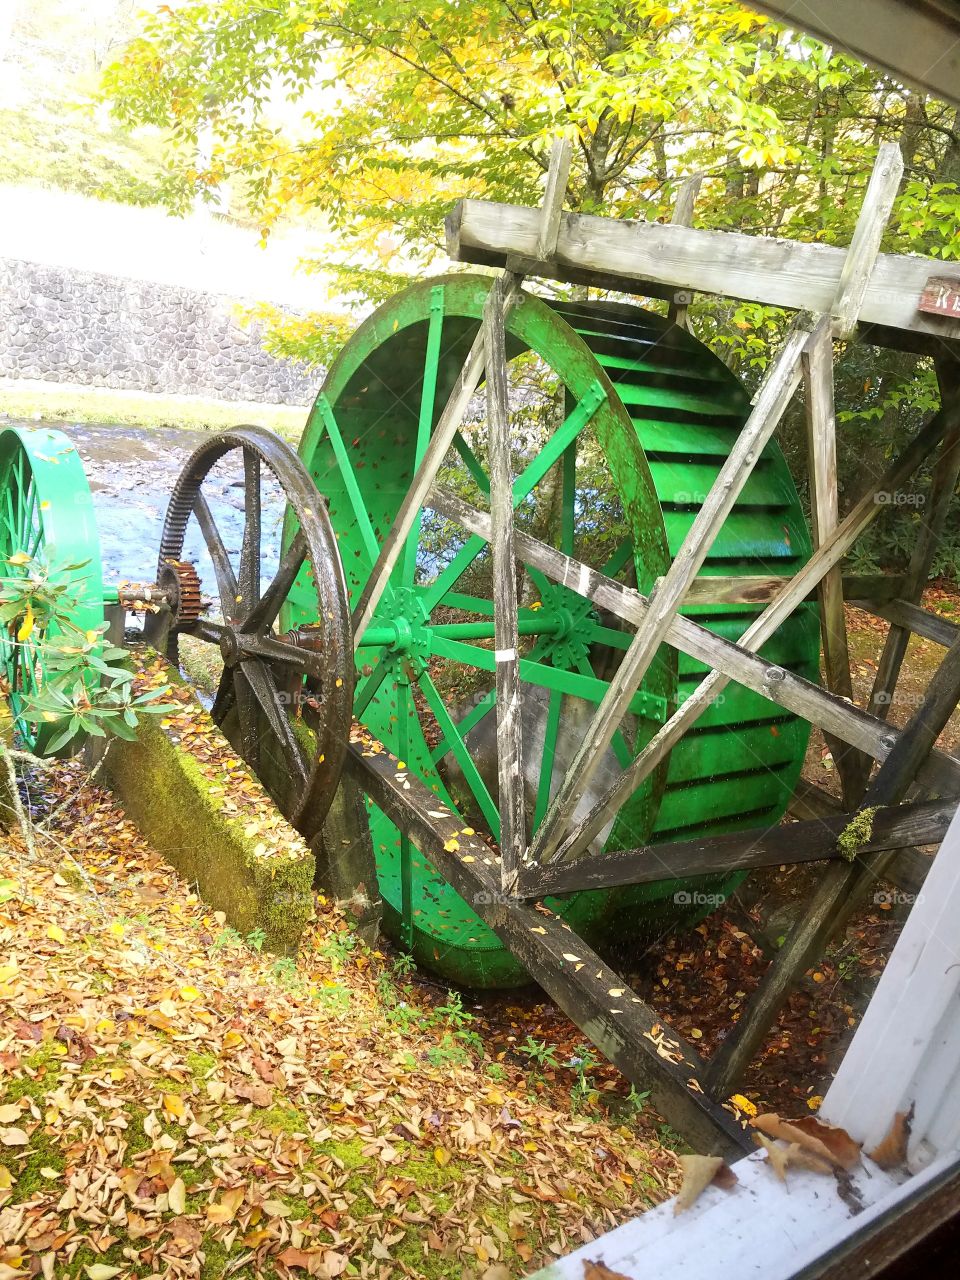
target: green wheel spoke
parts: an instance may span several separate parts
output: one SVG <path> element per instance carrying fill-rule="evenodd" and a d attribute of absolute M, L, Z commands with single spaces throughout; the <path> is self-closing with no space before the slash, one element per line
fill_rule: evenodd
<path fill-rule="evenodd" d="M 384 653 L 378 660 L 370 674 L 357 687 L 354 699 L 354 714 L 356 718 L 360 719 L 396 660 L 391 653 Z"/>
<path fill-rule="evenodd" d="M 443 322 L 443 285 L 437 285 L 432 292 L 423 380 L 414 459 L 414 473 L 419 469 L 428 445 L 433 422 L 439 366 L 440 346 Z M 419 546 L 423 511 L 418 511 L 404 545 L 401 581 L 406 586 L 413 586 L 416 572 L 417 551 Z"/>
<path fill-rule="evenodd" d="M 633 554 L 633 540 L 628 538 L 623 540 L 601 569 L 602 574 L 613 578 L 631 561 Z"/>
<path fill-rule="evenodd" d="M 412 850 L 409 836 L 401 831 L 400 836 L 401 938 L 408 951 L 412 948 L 413 934 Z M 397 679 L 398 759 L 405 762 L 409 752 L 410 683 L 405 673 Z"/>
<path fill-rule="evenodd" d="M 608 688 L 607 682 L 599 678 L 521 658 L 519 662 L 521 680 L 525 683 L 548 689 L 555 689 L 592 703 L 600 703 Z M 488 673 L 495 673 L 496 660 L 494 651 L 437 635 L 433 641 L 432 650 L 436 655 Z M 641 690 L 634 694 L 629 710 L 635 714 L 646 718 L 658 713 L 660 700 Z"/>
<path fill-rule="evenodd" d="M 606 394 L 599 382 L 595 382 L 536 456 L 515 479 L 513 486 L 513 506 L 515 510 L 535 487 L 589 423 L 606 398 Z M 486 540 L 476 535 L 471 535 L 449 565 L 426 590 L 424 598 L 426 606 L 430 610 L 443 600 L 448 591 L 474 561 L 486 544 Z"/>
<path fill-rule="evenodd" d="M 541 764 L 532 827 L 535 831 L 542 821 L 548 807 L 555 760 L 563 695 L 558 689 L 550 690 Z"/>
<path fill-rule="evenodd" d="M 425 671 L 420 676 L 418 682 L 444 738 L 448 742 L 490 830 L 496 840 L 500 839 L 500 821 L 498 809 L 472 758 L 465 741 L 461 735 L 429 673 Z"/>
<path fill-rule="evenodd" d="M 494 610 L 492 600 L 460 593 L 450 592 L 445 598 L 444 603 L 446 607 L 454 608 L 467 612 L 479 613 L 492 618 Z"/>
<path fill-rule="evenodd" d="M 490 481 L 479 460 L 459 430 L 454 437 L 453 443 L 455 448 L 481 492 L 488 495 L 490 491 Z"/>
<path fill-rule="evenodd" d="M 317 401 L 318 408 L 340 470 L 341 478 L 346 488 L 356 523 L 371 562 L 375 563 L 379 554 L 379 544 L 373 530 L 367 510 L 338 425 L 332 409 L 322 392 Z"/>
<path fill-rule="evenodd" d="M 454 724 L 461 737 L 465 737 L 470 731 L 495 709 L 496 702 L 494 690 L 490 690 L 474 707 L 471 711 Z M 445 736 L 432 752 L 432 759 L 436 763 L 453 749 L 450 742 Z"/>

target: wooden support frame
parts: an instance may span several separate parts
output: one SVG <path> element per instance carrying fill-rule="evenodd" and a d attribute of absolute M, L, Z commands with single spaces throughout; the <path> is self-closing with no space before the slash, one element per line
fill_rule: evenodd
<path fill-rule="evenodd" d="M 692 227 L 695 203 L 703 181 L 703 173 L 698 173 L 686 178 L 680 186 L 671 218 L 671 225 Z M 689 292 L 684 291 L 674 296 L 668 311 L 668 318 L 681 329 L 689 329 L 688 311 Z"/>
<path fill-rule="evenodd" d="M 521 263 L 528 274 L 650 296 L 672 297 L 677 289 L 714 294 L 814 313 L 832 312 L 847 257 L 847 249 L 750 235 L 564 213 L 561 217 L 556 250 L 549 261 L 539 261 L 536 252 L 540 221 L 540 210 L 476 200 L 464 200 L 447 217 L 447 249 L 452 259 L 498 267 Z M 960 341 L 960 321 L 919 311 L 916 307 L 930 276 L 946 276 L 960 285 L 960 267 L 935 259 L 900 255 L 878 254 L 865 286 L 859 314 L 860 324 L 935 337 L 948 343 Z"/>
<path fill-rule="evenodd" d="M 726 1096 L 753 1057 L 791 989 L 832 938 L 839 932 L 893 857 L 890 852 L 858 855 L 854 862 L 829 867 L 763 979 L 735 1030 L 725 1039 L 708 1067 L 708 1088 L 713 1096 Z M 960 640 L 952 646 L 932 679 L 925 698 L 865 794 L 862 809 L 899 804 L 915 781 L 919 769 L 960 699 Z"/>
<path fill-rule="evenodd" d="M 529 863 L 545 864 L 555 855 L 591 777 L 678 611 L 715 538 L 734 505 L 800 381 L 800 356 L 812 337 L 808 318 L 799 320 L 770 368 L 755 399 L 754 407 L 730 455 L 726 459 L 665 576 L 653 587 L 643 628 L 638 629 L 565 776 L 531 845 Z M 829 333 L 829 322 L 822 319 L 813 331 Z"/>
<path fill-rule="evenodd" d="M 836 430 L 833 382 L 833 342 L 830 333 L 823 333 L 817 342 L 809 343 L 802 356 L 805 395 L 808 477 L 810 490 L 813 543 L 816 549 L 833 534 L 839 519 L 838 504 Z M 845 618 L 841 569 L 838 564 L 825 575 L 818 587 L 825 685 L 830 691 L 852 702 L 853 693 Z M 845 805 L 852 807 L 862 792 L 864 781 L 869 772 L 869 759 L 860 753 L 852 753 L 846 745 L 830 734 L 827 741 L 839 772 Z M 839 301 L 844 314 L 849 315 L 850 300 L 846 296 Z M 852 279 L 847 287 L 855 289 Z M 862 269 L 859 278 L 866 281 Z"/>
<path fill-rule="evenodd" d="M 850 742 L 880 761 L 887 758 L 897 739 L 898 731 L 818 686 L 707 630 L 690 619 L 676 615 L 666 635 L 666 642 L 794 713 Z M 514 532 L 517 556 L 556 582 L 565 585 L 634 626 L 641 626 L 649 604 L 644 596 L 521 531 Z M 435 487 L 428 502 L 437 511 L 461 524 L 465 529 L 489 540 L 492 528 L 489 514 L 474 508 L 455 495 Z M 931 788 L 950 795 L 960 790 L 960 760 L 938 752 L 932 754 L 919 775 Z"/>
<path fill-rule="evenodd" d="M 845 813 L 789 824 L 700 839 L 605 853 L 602 857 L 546 868 L 538 880 L 536 896 L 552 896 L 580 890 L 632 885 L 812 861 L 836 861 L 843 856 L 836 842 L 857 814 Z M 874 817 L 870 836 L 859 852 L 909 849 L 917 845 L 940 844 L 959 803 L 955 798 L 903 805 L 879 811 Z"/>
<path fill-rule="evenodd" d="M 903 594 L 906 603 L 916 605 L 922 596 L 960 475 L 960 424 L 944 438 L 934 471 L 930 494 L 929 513 L 923 521 L 907 572 L 907 586 Z M 894 623 L 888 633 L 878 666 L 868 706 L 871 713 L 886 719 L 893 698 L 909 640 L 910 628 Z M 942 359 L 936 362 L 942 403 L 960 400 L 960 364 Z"/>

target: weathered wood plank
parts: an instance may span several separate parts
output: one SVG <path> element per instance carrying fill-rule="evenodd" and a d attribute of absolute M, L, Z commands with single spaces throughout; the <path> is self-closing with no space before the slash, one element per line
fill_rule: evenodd
<path fill-rule="evenodd" d="M 471 347 L 463 367 L 441 413 L 421 462 L 402 501 L 352 615 L 355 648 L 359 644 L 401 554 L 428 492 L 463 420 L 464 413 L 483 376 L 485 362 L 484 335 L 482 326 Z M 511 276 L 511 287 L 505 291 L 504 300 L 505 313 L 511 308 L 517 297 L 518 278 Z"/>
<path fill-rule="evenodd" d="M 793 986 L 821 955 L 830 939 L 838 933 L 892 859 L 892 852 L 858 855 L 855 862 L 829 865 L 773 963 L 769 967 L 736 1028 L 722 1043 L 708 1069 L 708 1086 L 713 1096 L 726 1096 L 754 1056 Z M 862 809 L 899 804 L 915 781 L 922 764 L 960 699 L 960 640 L 949 651 L 930 682 L 925 699 L 904 730 L 864 796 Z"/>
<path fill-rule="evenodd" d="M 486 371 L 486 402 L 489 464 L 494 615 L 496 716 L 497 720 L 501 869 L 503 892 L 512 892 L 526 846 L 523 773 L 523 758 L 516 569 L 513 535 L 513 482 L 504 315 L 504 297 L 515 281 L 508 274 L 496 280 L 484 308 L 483 328 Z"/>
<path fill-rule="evenodd" d="M 733 834 L 592 855 L 564 865 L 525 869 L 520 876 L 517 894 L 528 900 L 581 890 L 640 884 L 784 864 L 836 860 L 841 857 L 836 841 L 855 815 L 846 813 Z M 871 836 L 860 852 L 907 849 L 919 844 L 939 844 L 957 808 L 957 799 L 924 802 L 879 810 L 874 819 Z"/>
<path fill-rule="evenodd" d="M 886 620 L 903 629 L 948 648 L 954 643 L 960 633 L 960 626 L 953 622 L 905 600 L 896 599 L 885 603 L 868 602 L 856 599 L 850 602 L 856 607 L 875 616 Z"/>
<path fill-rule="evenodd" d="M 837 336 L 847 339 L 856 329 L 867 286 L 878 255 L 882 237 L 899 188 L 904 166 L 902 154 L 898 142 L 885 142 L 880 145 L 842 271 L 832 312 L 835 318 Z"/>
<path fill-rule="evenodd" d="M 703 174 L 695 174 L 684 180 L 679 189 L 671 218 L 671 225 L 692 227 L 695 203 L 703 180 Z M 668 318 L 679 327 L 685 329 L 689 329 L 688 310 L 689 295 L 686 290 L 672 300 L 668 313 Z"/>
<path fill-rule="evenodd" d="M 548 173 L 537 238 L 536 255 L 538 259 L 549 259 L 556 250 L 563 202 L 568 183 L 573 151 L 572 139 L 566 134 L 562 134 L 555 139 L 552 145 Z"/>
<path fill-rule="evenodd" d="M 707 630 L 688 618 L 675 616 L 665 638 L 668 643 L 738 682 L 870 754 L 875 759 L 886 759 L 899 732 L 818 686 Z M 642 625 L 648 605 L 645 596 L 516 529 L 515 547 L 518 557 L 557 582 L 635 626 Z M 452 493 L 434 487 L 428 502 L 433 508 L 461 524 L 465 529 L 489 540 L 491 529 L 490 514 L 477 510 Z M 921 780 L 940 795 L 951 795 L 960 787 L 960 760 L 936 752 L 922 769 Z"/>
<path fill-rule="evenodd" d="M 944 440 L 933 472 L 929 506 L 921 523 L 906 574 L 908 584 L 902 596 L 909 603 L 918 603 L 922 596 L 960 476 L 960 424 L 955 424 Z M 872 713 L 886 719 L 895 691 L 910 636 L 909 628 L 893 624 L 889 631 L 879 660 L 868 707 Z M 942 403 L 957 404 L 960 399 L 960 369 L 956 362 L 939 359 L 936 363 Z"/>
<path fill-rule="evenodd" d="M 639 628 L 610 683 L 607 691 L 531 843 L 530 862 L 548 862 L 565 835 L 577 807 L 601 759 L 669 629 L 690 586 L 698 574 L 721 527 L 725 521 L 800 382 L 800 356 L 812 338 L 808 319 L 800 318 L 766 373 L 750 414 L 664 577 L 657 582 L 649 598 L 645 623 Z M 829 333 L 829 319 L 822 319 L 813 334 Z"/>
<path fill-rule="evenodd" d="M 753 1145 L 731 1114 L 698 1092 L 696 1083 L 705 1066 L 696 1051 L 671 1030 L 557 915 L 542 907 L 536 908 L 502 894 L 495 857 L 479 838 L 464 836 L 459 815 L 433 816 L 444 811 L 435 794 L 413 775 L 398 771 L 396 758 L 368 743 L 351 743 L 345 767 L 378 806 L 404 831 L 444 878 L 493 929 L 537 981 L 615 1066 L 640 1089 L 650 1089 L 652 1105 L 698 1150 L 733 1157 Z"/>
<path fill-rule="evenodd" d="M 770 603 L 791 579 L 785 575 L 711 576 L 699 576 L 691 585 L 684 599 L 684 605 L 714 603 Z M 847 601 L 886 602 L 897 598 L 906 582 L 905 575 L 842 575 L 843 596 Z M 816 588 L 806 596 L 808 600 L 818 600 L 819 594 Z"/>
<path fill-rule="evenodd" d="M 553 278 L 567 266 L 581 273 L 581 281 L 594 272 L 626 291 L 645 293 L 647 284 L 711 293 L 817 313 L 829 313 L 836 297 L 847 253 L 845 249 L 731 232 L 720 232 L 567 213 L 562 216 L 557 249 L 551 262 L 532 265 L 529 272 Z M 960 320 L 921 312 L 917 305 L 931 273 L 960 284 L 960 268 L 947 267 L 937 259 L 880 254 L 869 277 L 860 311 L 860 321 L 954 340 L 960 338 Z M 535 264 L 540 211 L 512 205 L 469 200 L 459 203 L 446 220 L 448 253 L 456 260 L 501 266 L 512 256 Z"/>
<path fill-rule="evenodd" d="M 831 334 L 825 333 L 816 344 L 810 343 L 803 354 L 808 471 L 811 500 L 811 519 L 814 547 L 818 547 L 832 535 L 837 525 L 839 512 L 837 474 L 836 428 L 833 380 L 833 346 Z M 844 607 L 841 570 L 837 564 L 821 580 L 818 589 L 825 684 L 830 691 L 852 701 L 853 694 Z M 831 735 L 826 738 L 840 775 L 845 804 L 852 809 L 861 794 L 869 768 L 868 759 L 853 753 L 849 746 Z M 856 281 L 850 279 L 847 288 L 857 288 Z"/>

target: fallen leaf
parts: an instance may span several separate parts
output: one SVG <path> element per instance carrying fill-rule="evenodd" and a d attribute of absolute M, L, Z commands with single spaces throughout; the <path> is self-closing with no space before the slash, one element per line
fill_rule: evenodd
<path fill-rule="evenodd" d="M 683 1175 L 681 1189 L 674 1203 L 674 1215 L 679 1214 L 692 1206 L 706 1187 L 715 1182 L 729 1190 L 737 1181 L 736 1175 L 726 1165 L 721 1156 L 681 1155 L 679 1159 Z"/>
<path fill-rule="evenodd" d="M 836 1167 L 850 1170 L 859 1162 L 861 1146 L 843 1129 L 828 1125 L 812 1116 L 808 1116 L 787 1120 L 774 1113 L 765 1113 L 753 1119 L 752 1124 L 770 1137 L 780 1138 L 789 1143 L 793 1142 Z"/>
<path fill-rule="evenodd" d="M 47 928 L 46 933 L 47 938 L 56 942 L 61 945 L 67 943 L 67 936 L 63 929 L 58 925 L 52 924 Z"/>
<path fill-rule="evenodd" d="M 13 1103 L 0 1106 L 0 1124 L 9 1125 L 21 1116 L 21 1108 L 19 1103 Z"/>
<path fill-rule="evenodd" d="M 186 1112 L 185 1104 L 182 1098 L 176 1094 L 165 1093 L 162 1099 L 164 1111 L 167 1113 L 168 1117 L 180 1119 L 184 1117 Z"/>
<path fill-rule="evenodd" d="M 175 1213 L 179 1215 L 185 1213 L 186 1203 L 186 1189 L 183 1179 L 178 1176 L 168 1190 L 168 1201 L 170 1209 Z"/>
<path fill-rule="evenodd" d="M 241 1080 L 233 1083 L 232 1087 L 234 1092 L 237 1096 L 250 1102 L 259 1107 L 269 1107 L 273 1101 L 273 1088 L 260 1080 Z"/>
<path fill-rule="evenodd" d="M 84 1269 L 90 1280 L 113 1280 L 113 1278 L 121 1274 L 121 1268 L 99 1263 L 85 1265 Z"/>
<path fill-rule="evenodd" d="M 596 1261 L 584 1260 L 584 1275 L 583 1280 L 632 1280 L 632 1278 L 608 1268 L 602 1261 Z"/>
<path fill-rule="evenodd" d="M 0 1143 L 6 1146 L 21 1146 L 28 1145 L 29 1141 L 28 1135 L 22 1128 L 16 1127 L 11 1127 L 0 1130 Z"/>
<path fill-rule="evenodd" d="M 881 1142 L 871 1151 L 867 1153 L 869 1158 L 881 1168 L 887 1170 L 896 1168 L 905 1164 L 914 1110 L 912 1103 L 908 1111 L 896 1113 L 889 1130 Z"/>

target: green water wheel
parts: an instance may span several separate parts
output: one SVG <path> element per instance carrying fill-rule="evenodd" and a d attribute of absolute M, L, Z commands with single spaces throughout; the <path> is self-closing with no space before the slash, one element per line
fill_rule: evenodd
<path fill-rule="evenodd" d="M 41 692 L 45 681 L 44 642 L 58 634 L 65 638 L 98 630 L 103 622 L 103 589 L 99 542 L 89 487 L 78 452 L 62 432 L 46 428 L 7 427 L 0 435 L 0 568 L 5 594 L 14 593 L 28 603 L 23 612 L 0 628 L 0 671 L 16 738 L 27 748 L 41 754 L 62 727 L 60 720 L 37 720 L 30 715 L 31 704 Z M 56 620 L 50 620 L 48 606 L 56 597 Z"/>
<path fill-rule="evenodd" d="M 638 307 L 588 303 L 553 305 L 525 293 L 507 317 L 507 352 L 511 376 L 515 523 L 590 565 L 648 591 L 682 541 L 749 411 L 747 395 L 722 364 L 686 333 Z M 425 507 L 357 650 L 356 717 L 470 825 L 498 837 L 492 588 L 489 547 Z M 355 606 L 480 324 L 490 279 L 459 275 L 414 286 L 385 304 L 357 330 L 329 371 L 301 444 L 301 457 L 328 503 L 351 601 Z M 665 764 L 628 802 L 595 846 L 608 850 L 717 833 L 778 820 L 802 765 L 809 727 L 749 691 L 734 687 L 702 717 Z M 535 831 L 631 636 L 584 598 L 527 568 L 518 582 L 528 831 Z M 371 825 L 388 927 L 420 960 L 452 980 L 479 987 L 523 981 L 518 962 L 384 814 L 372 807 Z M 702 574 L 791 573 L 811 549 L 794 485 L 777 446 L 769 445 L 715 543 Z M 571 893 L 559 907 L 575 931 L 592 941 L 622 927 L 625 914 L 636 928 L 702 912 L 711 897 L 738 881 L 691 886 L 668 880 L 631 889 Z M 635 695 L 582 805 L 639 751 L 706 670 L 665 646 Z M 438 478 L 475 506 L 485 506 L 488 490 L 482 409 L 463 426 Z M 819 647 L 815 613 L 801 609 L 763 650 L 777 662 L 815 678 Z M 712 605 L 684 610 L 721 635 L 736 640 L 758 608 Z M 309 593 L 293 588 L 282 616 L 283 627 L 310 623 Z"/>

